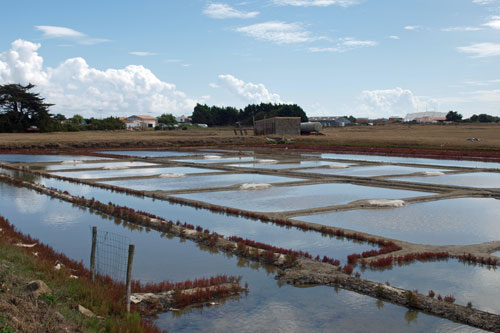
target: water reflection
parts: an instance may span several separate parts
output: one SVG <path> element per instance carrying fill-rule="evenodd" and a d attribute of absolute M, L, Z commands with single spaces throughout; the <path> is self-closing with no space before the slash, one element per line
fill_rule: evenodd
<path fill-rule="evenodd" d="M 498 302 L 500 295 L 500 291 L 497 287 L 500 282 L 500 272 L 496 269 L 490 266 L 477 264 L 470 264 L 461 262 L 456 259 L 449 259 L 440 261 L 416 262 L 405 265 L 393 265 L 392 269 L 364 269 L 358 266 L 355 270 L 360 272 L 362 278 L 383 283 L 387 281 L 393 286 L 411 290 L 417 289 L 420 293 L 425 294 L 430 290 L 443 296 L 452 295 L 456 298 L 456 304 L 466 305 L 470 300 L 475 308 L 494 313 L 500 313 L 500 308 Z"/>
<path fill-rule="evenodd" d="M 274 270 L 263 267 L 257 263 L 205 251 L 193 242 L 174 239 L 157 232 L 139 232 L 130 225 L 115 219 L 104 218 L 81 210 L 79 214 L 70 214 L 77 209 L 70 204 L 56 199 L 46 201 L 45 211 L 32 214 L 11 203 L 16 197 L 28 195 L 31 191 L 0 184 L 0 209 L 3 215 L 13 222 L 18 229 L 40 239 L 60 251 L 88 266 L 90 239 L 89 227 L 96 224 L 99 228 L 131 238 L 136 247 L 133 277 L 145 282 L 166 280 L 181 281 L 198 277 L 222 274 L 241 276 L 249 284 L 250 294 L 241 300 L 227 300 L 226 306 L 206 308 L 202 311 L 190 311 L 181 316 L 171 313 L 162 314 L 157 321 L 160 328 L 172 331 L 310 331 L 331 331 L 333 326 L 337 331 L 378 331 L 399 330 L 405 325 L 404 331 L 438 331 L 470 328 L 444 320 L 425 315 L 419 316 L 419 320 L 408 325 L 405 319 L 406 309 L 388 303 L 381 309 L 377 308 L 375 299 L 343 290 L 336 292 L 328 287 L 296 288 L 286 285 L 279 287 L 274 278 Z M 50 218 L 49 212 L 59 212 L 67 214 L 74 222 L 62 230 L 51 224 L 39 223 L 40 219 Z"/>
<path fill-rule="evenodd" d="M 423 192 L 400 190 L 376 187 L 358 186 L 360 185 L 333 183 L 335 184 L 324 184 L 296 186 L 271 187 L 271 188 L 258 191 L 224 191 L 209 193 L 197 193 L 174 195 L 183 198 L 207 202 L 218 205 L 222 205 L 251 211 L 266 212 L 278 212 L 291 210 L 317 208 L 319 207 L 346 204 L 353 201 L 364 199 L 398 199 L 410 197 L 414 197 L 432 194 Z"/>
<path fill-rule="evenodd" d="M 465 245 L 500 240 L 500 230 L 497 222 L 500 215 L 500 200 L 489 198 L 462 198 L 410 204 L 398 209 L 371 210 L 356 210 L 297 217 L 298 220 L 351 229 L 362 232 L 393 238 L 410 242 L 437 245 Z"/>

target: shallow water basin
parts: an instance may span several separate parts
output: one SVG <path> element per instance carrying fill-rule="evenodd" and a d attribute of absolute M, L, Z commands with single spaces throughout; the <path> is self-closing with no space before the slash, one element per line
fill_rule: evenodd
<path fill-rule="evenodd" d="M 386 162 L 395 163 L 425 164 L 432 165 L 455 166 L 459 167 L 482 168 L 487 168 L 500 169 L 500 163 L 475 161 L 461 160 L 434 159 L 426 158 L 399 157 L 395 156 L 366 155 L 344 154 L 324 153 L 326 154 L 320 154 L 321 158 L 332 159 L 341 159 L 361 161 Z M 311 155 L 316 157 L 318 155 Z"/>
<path fill-rule="evenodd" d="M 148 176 L 176 173 L 189 174 L 196 173 L 219 172 L 220 170 L 207 169 L 187 167 L 166 167 L 164 168 L 140 168 L 117 170 L 99 170 L 79 171 L 71 172 L 73 171 L 56 172 L 52 172 L 52 174 L 60 176 L 83 179 L 111 178 L 118 177 L 125 177 Z"/>
<path fill-rule="evenodd" d="M 431 193 L 362 186 L 350 184 L 324 184 L 297 186 L 272 187 L 268 189 L 257 191 L 227 191 L 208 193 L 199 193 L 175 195 L 184 198 L 208 202 L 212 204 L 222 205 L 251 211 L 272 212 L 295 210 L 345 204 L 362 199 L 398 199 L 426 195 L 430 195 Z"/>
<path fill-rule="evenodd" d="M 388 280 L 392 286 L 413 290 L 417 289 L 421 293 L 427 295 L 429 290 L 433 290 L 436 298 L 439 293 L 443 298 L 448 295 L 454 296 L 457 304 L 466 305 L 470 301 L 474 308 L 498 314 L 500 313 L 500 307 L 498 300 L 500 297 L 500 290 L 498 286 L 500 282 L 500 271 L 487 266 L 475 265 L 471 265 L 460 262 L 455 259 L 449 259 L 444 261 L 428 262 L 417 262 L 407 265 L 393 265 L 393 269 L 379 270 L 363 269 L 359 267 L 355 270 L 361 271 L 361 278 L 384 283 Z"/>
<path fill-rule="evenodd" d="M 138 157 L 171 157 L 199 155 L 201 153 L 193 152 L 167 151 L 160 151 L 154 150 L 150 151 L 144 150 L 117 150 L 115 151 L 98 151 L 95 153 L 107 154 L 118 155 Z"/>
<path fill-rule="evenodd" d="M 256 163 L 231 164 L 227 166 L 240 167 L 254 168 L 265 169 L 282 169 L 295 168 L 312 167 L 321 166 L 338 165 L 342 165 L 337 163 L 325 161 L 302 161 L 295 163 L 264 163 L 265 159 L 263 163 L 256 162 Z"/>
<path fill-rule="evenodd" d="M 297 217 L 294 219 L 345 228 L 415 243 L 438 245 L 465 245 L 500 240 L 500 228 L 498 228 L 498 218 L 500 214 L 500 200 L 485 198 L 462 198 L 410 204 L 401 208 L 391 209 L 373 209 L 355 210 Z"/>
<path fill-rule="evenodd" d="M 198 176 L 172 178 L 160 178 L 138 179 L 133 179 L 118 181 L 107 181 L 102 183 L 111 185 L 134 189 L 135 190 L 175 190 L 201 188 L 224 187 L 241 184 L 250 183 L 262 183 L 269 184 L 285 182 L 301 181 L 302 179 L 274 176 L 254 174 L 226 174 L 222 175 Z"/>
<path fill-rule="evenodd" d="M 151 163 L 140 162 L 132 161 L 123 162 L 89 163 L 68 163 L 54 164 L 42 166 L 37 166 L 33 169 L 40 170 L 59 170 L 82 169 L 108 169 L 110 170 L 123 168 L 123 169 L 127 168 L 147 166 L 157 166 L 157 164 Z"/>
<path fill-rule="evenodd" d="M 22 163 L 45 162 L 72 161 L 97 160 L 105 160 L 110 158 L 97 157 L 93 156 L 67 155 L 41 155 L 19 154 L 0 154 L 0 162 L 17 162 Z"/>
<path fill-rule="evenodd" d="M 446 185 L 461 186 L 469 187 L 486 188 L 500 188 L 500 173 L 480 172 L 474 172 L 476 173 L 453 174 L 448 174 L 440 176 L 430 177 L 415 177 L 393 178 L 393 180 L 398 180 L 412 182 L 426 183 Z"/>
<path fill-rule="evenodd" d="M 214 158 L 218 155 L 211 156 L 213 155 L 206 155 L 206 157 L 205 158 L 195 159 L 179 159 L 173 160 L 178 162 L 197 163 L 209 164 L 216 163 L 227 163 L 244 162 L 251 161 L 255 159 L 255 157 L 238 157 L 218 158 Z"/>
<path fill-rule="evenodd" d="M 441 170 L 425 168 L 411 167 L 392 165 L 381 165 L 377 166 L 358 166 L 340 169 L 330 168 L 309 169 L 305 170 L 295 170 L 298 172 L 311 173 L 322 174 L 337 175 L 354 176 L 365 177 L 384 176 L 393 175 L 410 174 L 412 173 L 429 171 L 433 172 L 438 171 L 442 172 L 446 170 Z"/>
<path fill-rule="evenodd" d="M 186 312 L 172 312 L 159 315 L 156 324 L 162 329 L 173 331 L 240 331 L 249 327 L 261 331 L 275 330 L 280 331 L 330 331 L 332 327 L 344 331 L 371 331 L 440 332 L 444 331 L 471 332 L 472 328 L 421 313 L 411 312 L 404 308 L 351 292 L 326 287 L 298 288 L 286 285 L 280 288 L 274 278 L 275 270 L 234 256 L 229 257 L 209 251 L 189 241 L 182 241 L 176 238 L 161 237 L 160 233 L 138 229 L 130 229 L 120 222 L 94 215 L 61 201 L 47 197 L 30 190 L 17 188 L 0 184 L 0 205 L 4 214 L 22 231 L 31 233 L 59 251 L 66 253 L 72 258 L 88 264 L 91 239 L 90 226 L 97 225 L 99 230 L 105 230 L 129 237 L 136 246 L 133 269 L 133 278 L 147 282 L 168 279 L 176 281 L 219 274 L 240 275 L 249 286 L 250 293 L 240 300 L 230 300 L 223 306 L 214 306 L 200 310 L 196 309 Z M 25 206 L 33 203 L 28 211 Z"/>

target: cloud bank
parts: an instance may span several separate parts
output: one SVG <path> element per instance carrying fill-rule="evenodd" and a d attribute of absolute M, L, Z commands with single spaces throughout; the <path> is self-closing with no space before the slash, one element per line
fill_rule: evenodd
<path fill-rule="evenodd" d="M 419 111 L 425 111 L 427 106 L 430 110 L 436 111 L 438 106 L 437 100 L 429 99 L 424 100 L 422 97 L 415 96 L 411 90 L 398 87 L 393 89 L 377 90 L 364 90 L 360 96 L 361 102 L 359 109 L 361 114 L 366 117 L 375 118 L 394 116 L 404 117 L 407 113 L 411 113 Z"/>
<path fill-rule="evenodd" d="M 76 113 L 89 117 L 123 116 L 133 114 L 146 114 L 159 115 L 166 112 L 176 114 L 191 113 L 196 102 L 177 89 L 175 85 L 160 80 L 148 69 L 142 66 L 130 65 L 120 69 L 112 69 L 100 70 L 89 66 L 84 59 L 79 57 L 67 59 L 55 68 L 43 67 L 43 59 L 37 52 L 42 45 L 19 39 L 12 43 L 10 49 L 0 54 L 0 84 L 15 83 L 27 84 L 33 83 L 48 103 L 56 104 L 51 109 L 51 113 L 60 113 L 71 116 Z"/>

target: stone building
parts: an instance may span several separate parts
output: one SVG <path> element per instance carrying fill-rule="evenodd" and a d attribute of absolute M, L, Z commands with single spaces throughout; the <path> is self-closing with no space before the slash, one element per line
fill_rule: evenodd
<path fill-rule="evenodd" d="M 273 118 L 259 120 L 255 122 L 255 135 L 300 135 L 300 131 L 301 117 L 275 117 Z"/>

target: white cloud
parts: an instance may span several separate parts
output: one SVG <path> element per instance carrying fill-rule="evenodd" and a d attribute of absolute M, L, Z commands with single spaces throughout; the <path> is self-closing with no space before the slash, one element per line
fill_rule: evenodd
<path fill-rule="evenodd" d="M 144 51 L 131 51 L 133 52 L 129 52 L 129 54 L 139 56 L 150 56 L 157 55 L 156 53 Z"/>
<path fill-rule="evenodd" d="M 79 44 L 86 45 L 98 44 L 99 43 L 108 42 L 111 40 L 99 38 L 92 38 L 85 34 L 81 32 L 74 30 L 70 28 L 57 26 L 35 26 L 35 29 L 40 31 L 43 33 L 43 37 L 50 39 L 55 38 L 60 38 L 73 41 Z"/>
<path fill-rule="evenodd" d="M 259 15 L 259 11 L 246 12 L 237 10 L 226 4 L 222 3 L 212 3 L 207 6 L 203 12 L 206 15 L 212 18 L 218 19 L 239 18 L 246 19 L 255 17 Z"/>
<path fill-rule="evenodd" d="M 417 25 L 408 25 L 404 27 L 405 30 L 414 31 L 421 30 L 422 28 L 421 26 Z"/>
<path fill-rule="evenodd" d="M 399 40 L 401 38 L 399 36 L 395 35 L 392 35 L 388 36 L 388 38 L 396 40 Z"/>
<path fill-rule="evenodd" d="M 29 82 L 35 84 L 48 103 L 55 103 L 50 112 L 71 115 L 78 113 L 86 117 L 119 116 L 134 114 L 151 114 L 158 115 L 165 112 L 177 114 L 190 113 L 197 102 L 176 89 L 176 85 L 159 80 L 149 69 L 142 66 L 130 65 L 122 69 L 112 69 L 100 70 L 90 67 L 83 58 L 69 58 L 54 68 L 43 66 L 43 59 L 37 52 L 41 45 L 22 40 L 17 40 L 12 43 L 10 50 L 0 53 L 0 84 L 13 83 L 25 84 Z"/>
<path fill-rule="evenodd" d="M 481 5 L 487 5 L 492 4 L 496 2 L 496 0 L 472 0 L 473 3 Z"/>
<path fill-rule="evenodd" d="M 500 29 L 500 16 L 493 16 L 490 21 L 482 25 L 484 26 L 495 29 Z"/>
<path fill-rule="evenodd" d="M 441 29 L 441 31 L 448 32 L 463 32 L 478 31 L 483 30 L 483 29 L 479 27 L 463 26 L 458 26 L 456 27 L 449 27 Z"/>
<path fill-rule="evenodd" d="M 457 47 L 457 50 L 462 53 L 472 54 L 473 57 L 480 58 L 485 57 L 500 56 L 500 44 L 492 43 L 475 43 L 477 44 L 472 44 L 468 46 Z"/>
<path fill-rule="evenodd" d="M 72 29 L 66 27 L 52 26 L 35 26 L 35 28 L 43 33 L 45 38 L 79 38 L 86 37 L 86 35 L 82 33 Z"/>
<path fill-rule="evenodd" d="M 277 94 L 269 92 L 267 88 L 261 83 L 256 84 L 249 82 L 245 82 L 229 74 L 219 75 L 218 77 L 220 85 L 224 87 L 237 96 L 251 103 L 282 103 L 280 96 Z"/>
<path fill-rule="evenodd" d="M 336 45 L 332 47 L 318 48 L 320 47 L 313 47 L 309 48 L 309 51 L 314 53 L 323 52 L 341 53 L 349 51 L 355 49 L 365 47 L 372 47 L 378 45 L 378 42 L 369 40 L 357 40 L 353 38 L 347 37 L 349 38 L 343 38 L 339 39 Z"/>
<path fill-rule="evenodd" d="M 379 90 L 366 90 L 361 93 L 361 105 L 359 108 L 361 114 L 371 118 L 375 118 L 395 116 L 399 116 L 403 117 L 408 113 L 420 111 L 427 107 L 436 110 L 438 106 L 436 100 L 415 96 L 411 90 L 398 87 L 393 89 Z"/>
<path fill-rule="evenodd" d="M 209 88 L 210 87 L 215 89 L 220 87 L 217 83 L 213 82 L 210 82 L 209 84 Z"/>
<path fill-rule="evenodd" d="M 277 21 L 271 21 L 269 22 L 261 23 L 237 28 L 236 31 L 242 33 L 259 40 L 267 41 L 279 44 L 285 44 L 309 42 L 324 38 L 322 37 L 315 37 L 300 24 L 298 23 L 289 23 Z"/>
<path fill-rule="evenodd" d="M 278 5 L 288 5 L 293 6 L 308 7 L 315 6 L 324 7 L 328 6 L 335 5 L 346 7 L 357 4 L 359 1 L 351 0 L 273 0 L 274 3 Z"/>

